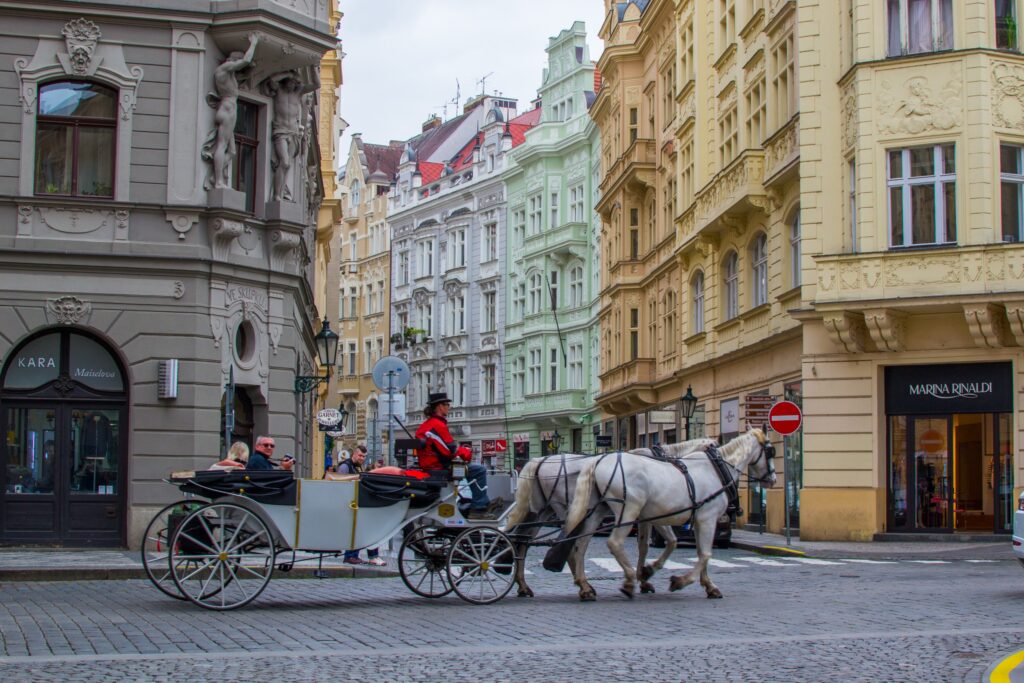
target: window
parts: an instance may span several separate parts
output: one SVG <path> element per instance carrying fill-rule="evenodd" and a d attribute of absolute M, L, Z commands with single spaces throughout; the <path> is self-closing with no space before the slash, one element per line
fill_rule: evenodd
<path fill-rule="evenodd" d="M 790 259 L 791 273 L 791 283 L 793 287 L 801 286 L 802 281 L 801 258 L 801 239 L 800 212 L 797 207 L 789 224 Z"/>
<path fill-rule="evenodd" d="M 429 240 L 423 241 L 417 243 L 418 255 L 418 277 L 427 277 L 433 275 L 434 255 L 434 242 Z"/>
<path fill-rule="evenodd" d="M 656 217 L 657 217 L 656 204 L 655 200 L 652 198 L 647 207 L 648 209 L 647 219 L 648 225 L 648 242 L 647 246 L 648 250 L 652 250 L 658 242 L 656 228 L 657 228 Z"/>
<path fill-rule="evenodd" d="M 848 217 L 850 229 L 850 235 L 851 241 L 850 245 L 851 253 L 856 253 L 858 249 L 857 210 L 857 191 L 856 158 L 851 158 L 848 163 Z"/>
<path fill-rule="evenodd" d="M 484 235 L 482 260 L 485 262 L 497 260 L 498 256 L 497 223 L 484 224 Z"/>
<path fill-rule="evenodd" d="M 746 96 L 747 115 L 746 130 L 747 147 L 760 146 L 765 138 L 766 128 L 766 99 L 764 95 L 765 84 L 763 78 L 749 90 Z"/>
<path fill-rule="evenodd" d="M 718 17 L 719 25 L 719 42 L 718 49 L 720 53 L 736 40 L 736 31 L 735 0 L 719 0 L 718 4 L 719 8 L 719 13 Z"/>
<path fill-rule="evenodd" d="M 452 401 L 456 405 L 466 405 L 465 384 L 465 367 L 455 367 L 448 370 L 448 384 L 450 388 Z"/>
<path fill-rule="evenodd" d="M 752 308 L 768 303 L 768 260 L 767 237 L 764 233 L 760 233 L 755 239 L 751 247 L 751 272 L 752 276 L 751 297 Z"/>
<path fill-rule="evenodd" d="M 695 78 L 695 60 L 693 30 L 693 20 L 691 18 L 682 29 L 680 33 L 680 76 L 684 85 Z"/>
<path fill-rule="evenodd" d="M 688 208 L 693 201 L 694 195 L 694 149 L 693 140 L 691 136 L 682 146 L 679 153 L 680 183 L 682 194 L 682 206 Z"/>
<path fill-rule="evenodd" d="M 383 337 L 378 337 L 375 343 L 376 349 L 376 353 L 375 358 L 379 360 L 384 354 L 384 341 Z"/>
<path fill-rule="evenodd" d="M 405 330 L 410 327 L 409 324 L 409 315 L 407 311 L 403 311 L 397 314 L 397 328 L 395 331 L 399 333 L 404 334 Z"/>
<path fill-rule="evenodd" d="M 358 318 L 358 287 L 354 286 L 350 286 L 348 291 L 349 307 L 349 317 L 353 319 Z"/>
<path fill-rule="evenodd" d="M 234 133 L 234 139 L 236 147 L 236 153 L 233 163 L 233 183 L 234 189 L 244 193 L 246 198 L 246 210 L 251 213 L 255 210 L 257 164 L 259 140 L 258 116 L 259 110 L 258 105 L 239 99 L 237 103 L 238 108 Z"/>
<path fill-rule="evenodd" d="M 358 246 L 358 237 L 357 233 L 353 231 L 349 233 L 349 261 L 357 261 L 358 259 L 357 244 Z"/>
<path fill-rule="evenodd" d="M 634 142 L 638 136 L 638 116 L 639 118 L 638 108 L 634 107 L 629 109 L 629 139 L 630 143 Z"/>
<path fill-rule="evenodd" d="M 585 211 L 584 188 L 582 184 L 570 188 L 570 222 L 585 222 Z"/>
<path fill-rule="evenodd" d="M 639 356 L 639 308 L 630 308 L 630 359 L 635 361 Z"/>
<path fill-rule="evenodd" d="M 577 390 L 583 388 L 583 344 L 573 344 L 569 346 L 568 375 L 568 389 L 573 389 Z"/>
<path fill-rule="evenodd" d="M 720 165 L 723 168 L 733 160 L 738 152 L 738 139 L 737 112 L 734 106 L 729 111 L 722 116 L 719 121 Z"/>
<path fill-rule="evenodd" d="M 116 90 L 92 83 L 82 82 L 60 82 L 40 86 L 36 130 L 35 194 L 113 198 L 118 94 Z"/>
<path fill-rule="evenodd" d="M 398 285 L 407 285 L 410 281 L 410 260 L 408 251 L 403 251 L 399 253 L 398 266 Z"/>
<path fill-rule="evenodd" d="M 666 355 L 674 354 L 676 350 L 676 328 L 677 324 L 676 301 L 676 295 L 674 291 L 670 291 L 665 294 L 664 301 L 664 317 L 665 337 L 664 350 Z"/>
<path fill-rule="evenodd" d="M 663 127 L 667 126 L 674 120 L 675 114 L 675 99 L 676 95 L 675 86 L 675 72 L 671 63 L 662 75 L 662 95 L 663 117 Z"/>
<path fill-rule="evenodd" d="M 639 209 L 634 207 L 630 209 L 630 229 L 629 234 L 630 238 L 629 247 L 629 258 L 632 260 L 637 260 L 639 256 Z"/>
<path fill-rule="evenodd" d="M 550 193 L 550 205 L 549 203 L 550 218 L 549 229 L 554 229 L 559 226 L 559 193 L 556 191 Z"/>
<path fill-rule="evenodd" d="M 384 312 L 384 306 L 386 290 L 385 289 L 385 280 L 378 280 L 376 292 L 377 299 L 375 312 L 379 314 Z"/>
<path fill-rule="evenodd" d="M 483 301 L 483 331 L 489 331 L 496 330 L 497 326 L 496 321 L 496 291 L 483 292 L 482 303 Z"/>
<path fill-rule="evenodd" d="M 530 349 L 530 356 L 529 379 L 529 393 L 539 393 L 541 390 L 541 367 L 542 353 L 540 349 Z"/>
<path fill-rule="evenodd" d="M 356 211 L 361 199 L 361 182 L 355 178 L 350 185 L 350 208 Z"/>
<path fill-rule="evenodd" d="M 496 390 L 496 368 L 494 364 L 485 364 L 483 367 L 483 377 L 482 384 L 483 404 L 488 405 L 497 403 Z"/>
<path fill-rule="evenodd" d="M 1018 41 L 1016 19 L 1016 0 L 995 0 L 995 14 L 996 48 L 1014 50 L 1018 49 Z"/>
<path fill-rule="evenodd" d="M 352 341 L 347 343 L 347 376 L 355 376 L 357 372 L 357 347 L 356 342 Z"/>
<path fill-rule="evenodd" d="M 372 368 L 374 360 L 373 353 L 374 346 L 372 340 L 368 339 L 364 341 L 364 367 L 368 368 Z"/>
<path fill-rule="evenodd" d="M 558 366 L 559 350 L 556 346 L 549 349 L 549 375 L 548 390 L 553 392 L 558 390 Z"/>
<path fill-rule="evenodd" d="M 664 228 L 667 234 L 672 234 L 676 210 L 676 202 L 677 188 L 676 179 L 674 171 L 674 163 L 670 168 L 670 172 L 663 191 L 664 223 Z"/>
<path fill-rule="evenodd" d="M 697 271 L 694 276 L 692 281 L 693 315 L 693 334 L 703 333 L 705 330 L 705 290 L 704 275 L 702 271 Z"/>
<path fill-rule="evenodd" d="M 448 268 L 458 268 L 465 267 L 466 263 L 466 231 L 463 227 L 451 232 L 448 241 Z"/>
<path fill-rule="evenodd" d="M 433 334 L 433 310 L 432 303 L 428 302 L 418 306 L 418 311 L 419 325 L 420 329 L 424 330 L 426 335 L 429 336 Z"/>
<path fill-rule="evenodd" d="M 521 322 L 526 312 L 526 287 L 525 283 L 520 283 L 514 288 L 513 303 L 513 316 L 515 322 Z"/>
<path fill-rule="evenodd" d="M 375 312 L 374 307 L 375 302 L 374 291 L 374 286 L 372 283 L 368 283 L 365 287 L 365 311 L 367 316 Z"/>
<path fill-rule="evenodd" d="M 723 279 L 725 300 L 724 301 L 724 318 L 727 320 L 735 318 L 738 314 L 738 254 L 734 251 L 728 254 L 724 262 L 724 268 Z"/>
<path fill-rule="evenodd" d="M 953 0 L 887 0 L 889 26 L 888 37 L 888 53 L 890 57 L 953 49 Z"/>
<path fill-rule="evenodd" d="M 555 270 L 549 271 L 549 302 L 552 310 L 557 309 L 559 300 L 559 271 Z"/>
<path fill-rule="evenodd" d="M 542 286 L 542 276 L 538 273 L 533 273 L 529 279 L 529 313 L 533 314 L 540 313 L 542 306 L 541 292 Z"/>
<path fill-rule="evenodd" d="M 525 381 L 526 375 L 526 362 L 524 356 L 518 356 L 515 360 L 513 366 L 513 386 L 516 397 L 522 399 L 526 393 L 526 385 Z"/>
<path fill-rule="evenodd" d="M 1000 146 L 1001 182 L 1002 240 L 1006 242 L 1017 242 L 1024 241 L 1024 196 L 1024 147 L 1004 144 Z"/>
<path fill-rule="evenodd" d="M 745 10 L 744 21 L 748 21 L 753 17 L 755 13 L 763 9 L 764 0 L 745 0 Z"/>
<path fill-rule="evenodd" d="M 465 300 L 464 296 L 460 294 L 450 298 L 448 302 L 448 317 L 447 332 L 449 336 L 463 334 L 465 331 Z"/>
<path fill-rule="evenodd" d="M 648 314 L 647 318 L 648 328 L 648 350 L 647 357 L 653 358 L 657 357 L 657 326 L 658 320 L 657 303 L 653 297 L 648 303 Z"/>
<path fill-rule="evenodd" d="M 576 265 L 570 270 L 569 279 L 569 307 L 576 308 L 583 305 L 583 281 L 584 271 L 582 265 Z"/>
<path fill-rule="evenodd" d="M 522 246 L 525 240 L 526 218 L 526 213 L 525 209 L 518 209 L 513 212 L 513 238 L 515 246 Z"/>
<path fill-rule="evenodd" d="M 542 196 L 538 194 L 533 196 L 528 199 L 529 212 L 528 213 L 528 234 L 532 236 L 540 233 L 542 225 Z"/>
<path fill-rule="evenodd" d="M 786 124 L 789 120 L 798 110 L 797 96 L 796 63 L 795 35 L 791 32 L 775 47 L 772 53 L 772 87 L 774 115 L 774 128 L 779 128 Z"/>
<path fill-rule="evenodd" d="M 888 166 L 889 208 L 891 247 L 897 247 L 930 244 L 952 243 L 956 241 L 956 196 L 955 148 L 952 144 L 888 151 Z"/>

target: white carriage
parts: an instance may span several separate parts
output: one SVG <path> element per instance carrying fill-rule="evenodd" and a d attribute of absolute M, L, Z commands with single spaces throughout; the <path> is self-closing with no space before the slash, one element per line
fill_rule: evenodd
<path fill-rule="evenodd" d="M 340 556 L 344 551 L 377 546 L 400 532 L 404 537 L 397 556 L 398 570 L 405 585 L 420 596 L 435 598 L 454 592 L 469 603 L 486 604 L 502 600 L 513 584 L 517 559 L 512 540 L 497 527 L 510 510 L 508 504 L 495 521 L 471 521 L 462 516 L 458 483 L 465 474 L 462 463 L 426 478 L 369 472 L 333 480 L 298 479 L 286 471 L 203 471 L 175 473 L 168 481 L 192 497 L 164 507 L 146 528 L 141 555 L 146 573 L 157 588 L 172 598 L 185 599 L 207 609 L 228 610 L 248 604 L 264 590 L 275 571 L 288 572 L 296 562 L 318 561 L 317 576 L 324 576 L 322 559 Z M 489 496 L 512 500 L 514 475 L 495 473 L 488 476 Z"/>

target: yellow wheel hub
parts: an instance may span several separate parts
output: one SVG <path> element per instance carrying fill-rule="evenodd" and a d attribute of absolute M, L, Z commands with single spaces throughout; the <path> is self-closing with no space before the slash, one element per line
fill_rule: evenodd
<path fill-rule="evenodd" d="M 219 561 L 224 562 L 226 562 L 228 555 L 226 552 L 220 552 L 218 556 Z"/>
<path fill-rule="evenodd" d="M 489 562 L 483 561 L 480 566 L 481 570 L 485 572 L 489 570 L 490 565 Z"/>

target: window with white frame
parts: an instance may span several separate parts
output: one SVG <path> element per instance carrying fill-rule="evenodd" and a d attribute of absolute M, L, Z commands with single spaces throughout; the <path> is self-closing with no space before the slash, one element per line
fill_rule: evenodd
<path fill-rule="evenodd" d="M 583 286 L 584 270 L 582 265 L 575 265 L 570 269 L 569 278 L 569 307 L 576 308 L 583 305 Z"/>
<path fill-rule="evenodd" d="M 583 344 L 570 344 L 568 351 L 568 389 L 578 390 L 583 388 L 583 366 Z"/>
<path fill-rule="evenodd" d="M 541 383 L 542 371 L 541 367 L 542 357 L 542 351 L 539 349 L 531 349 L 529 353 L 529 393 L 533 394 L 542 391 Z"/>
<path fill-rule="evenodd" d="M 350 209 L 355 211 L 360 203 L 361 199 L 361 184 L 359 180 L 353 180 L 350 186 L 350 190 L 349 194 L 350 200 Z"/>
<path fill-rule="evenodd" d="M 402 311 L 397 314 L 397 327 L 396 332 L 404 335 L 405 331 L 410 327 L 409 322 L 409 313 L 406 311 Z"/>
<path fill-rule="evenodd" d="M 570 222 L 585 222 L 585 209 L 584 186 L 581 184 L 570 187 Z"/>
<path fill-rule="evenodd" d="M 464 295 L 459 294 L 451 297 L 448 301 L 448 320 L 447 331 L 449 335 L 459 335 L 465 333 L 465 300 Z"/>
<path fill-rule="evenodd" d="M 385 280 L 378 280 L 377 283 L 376 295 L 377 299 L 375 312 L 379 314 L 384 312 L 385 298 L 386 295 Z"/>
<path fill-rule="evenodd" d="M 1016 22 L 1017 6 L 1018 0 L 994 0 L 996 43 L 998 49 L 1018 50 L 1019 46 L 1018 26 Z"/>
<path fill-rule="evenodd" d="M 848 198 L 847 216 L 849 224 L 850 246 L 852 254 L 858 252 L 858 229 L 857 222 L 858 218 L 857 205 L 857 173 L 856 158 L 851 158 L 848 162 L 847 168 Z"/>
<path fill-rule="evenodd" d="M 375 303 L 374 286 L 371 282 L 365 285 L 364 291 L 365 297 L 365 314 L 368 315 L 375 313 L 374 307 Z"/>
<path fill-rule="evenodd" d="M 766 85 L 763 78 L 751 87 L 746 96 L 747 115 L 746 128 L 746 138 L 748 147 L 761 146 L 766 134 L 766 113 L 767 103 L 764 91 Z"/>
<path fill-rule="evenodd" d="M 639 225 L 640 223 L 639 208 L 634 207 L 629 210 L 629 222 L 630 226 L 629 235 L 629 258 L 636 261 L 639 257 L 640 247 L 640 236 Z"/>
<path fill-rule="evenodd" d="M 398 259 L 398 285 L 407 285 L 410 281 L 410 256 L 408 250 L 399 252 Z"/>
<path fill-rule="evenodd" d="M 722 168 L 729 164 L 737 155 L 739 146 L 738 141 L 737 111 L 735 105 L 719 118 L 719 146 L 720 156 L 719 161 Z"/>
<path fill-rule="evenodd" d="M 666 235 L 672 234 L 674 227 L 674 222 L 676 211 L 676 205 L 677 187 L 674 162 L 669 166 L 669 176 L 665 184 L 663 192 L 664 222 L 663 224 Z"/>
<path fill-rule="evenodd" d="M 340 322 L 346 318 L 346 300 L 344 294 L 344 288 L 341 288 L 339 299 L 338 317 Z"/>
<path fill-rule="evenodd" d="M 358 233 L 354 231 L 349 233 L 349 260 L 354 261 L 358 260 Z"/>
<path fill-rule="evenodd" d="M 364 367 L 368 368 L 372 368 L 374 361 L 374 344 L 372 339 L 364 339 Z"/>
<path fill-rule="evenodd" d="M 1001 234 L 1003 242 L 1019 242 L 1024 241 L 1024 147 L 1018 145 L 1000 144 L 1001 193 Z"/>
<path fill-rule="evenodd" d="M 663 119 L 663 127 L 667 126 L 674 120 L 675 114 L 675 104 L 676 94 L 674 65 L 670 63 L 662 75 L 662 97 Z"/>
<path fill-rule="evenodd" d="M 639 329 L 640 323 L 639 308 L 634 307 L 629 309 L 629 341 L 630 345 L 629 350 L 629 360 L 636 360 L 639 356 Z"/>
<path fill-rule="evenodd" d="M 497 223 L 488 223 L 483 226 L 482 262 L 487 262 L 497 260 L 498 256 L 498 248 L 497 227 Z"/>
<path fill-rule="evenodd" d="M 546 303 L 553 309 L 557 309 L 560 300 L 559 295 L 559 271 L 553 270 L 549 272 L 548 288 L 549 290 L 549 299 Z"/>
<path fill-rule="evenodd" d="M 738 255 L 735 251 L 731 251 L 726 257 L 723 263 L 724 308 L 723 312 L 725 321 L 735 318 L 738 314 L 739 310 L 738 301 L 739 300 L 738 293 L 739 284 L 738 280 L 739 272 L 739 262 Z"/>
<path fill-rule="evenodd" d="M 496 330 L 497 326 L 496 321 L 496 291 L 488 291 L 483 293 L 482 298 L 482 307 L 483 331 L 489 331 Z"/>
<path fill-rule="evenodd" d="M 375 359 L 378 360 L 384 356 L 384 341 L 383 337 L 378 337 L 375 342 L 376 353 L 375 354 Z"/>
<path fill-rule="evenodd" d="M 424 330 L 426 335 L 429 336 L 433 334 L 433 306 L 431 302 L 425 302 L 417 307 L 419 326 L 420 329 Z"/>
<path fill-rule="evenodd" d="M 354 286 L 350 286 L 348 291 L 349 309 L 349 317 L 353 319 L 357 318 L 359 316 L 358 309 L 358 287 Z"/>
<path fill-rule="evenodd" d="M 465 367 L 453 367 L 448 370 L 448 385 L 452 393 L 450 397 L 455 405 L 466 405 Z"/>
<path fill-rule="evenodd" d="M 693 203 L 694 192 L 694 145 L 692 135 L 681 145 L 678 160 L 682 207 L 687 208 Z"/>
<path fill-rule="evenodd" d="M 801 235 L 800 212 L 798 207 L 793 213 L 792 217 L 789 223 L 789 233 L 791 280 L 791 285 L 794 287 L 800 286 L 802 281 L 801 260 Z"/>
<path fill-rule="evenodd" d="M 646 217 L 647 219 L 647 228 L 648 232 L 647 245 L 647 250 L 653 250 L 658 241 L 657 234 L 657 217 L 656 202 L 653 196 L 647 206 L 648 212 Z"/>
<path fill-rule="evenodd" d="M 892 57 L 909 54 L 914 54 L 953 49 L 953 0 L 887 0 L 888 28 L 888 55 Z"/>
<path fill-rule="evenodd" d="M 526 283 L 520 282 L 515 287 L 513 291 L 513 316 L 514 322 L 522 322 L 526 312 Z"/>
<path fill-rule="evenodd" d="M 782 128 L 798 110 L 798 104 L 797 100 L 798 86 L 796 74 L 796 49 L 794 32 L 790 32 L 787 36 L 778 43 L 772 51 L 772 86 L 774 129 Z"/>
<path fill-rule="evenodd" d="M 448 239 L 448 268 L 461 268 L 466 266 L 466 228 L 459 228 L 450 233 Z"/>
<path fill-rule="evenodd" d="M 529 279 L 529 307 L 528 312 L 531 314 L 539 313 L 542 309 L 542 275 L 539 273 L 533 273 Z"/>
<path fill-rule="evenodd" d="M 549 350 L 549 374 L 548 391 L 558 391 L 558 376 L 559 348 L 553 346 Z"/>
<path fill-rule="evenodd" d="M 522 356 L 518 356 L 513 363 L 513 385 L 516 398 L 522 399 L 526 394 L 526 359 Z"/>
<path fill-rule="evenodd" d="M 482 366 L 482 388 L 483 404 L 488 405 L 497 403 L 496 370 L 496 365 L 488 363 Z"/>
<path fill-rule="evenodd" d="M 550 194 L 549 208 L 550 218 L 549 229 L 556 229 L 559 225 L 559 207 L 560 199 L 559 192 L 553 190 Z"/>
<path fill-rule="evenodd" d="M 651 358 L 657 358 L 657 343 L 658 321 L 657 301 L 652 297 L 648 304 L 648 317 L 647 315 L 648 331 L 647 339 L 648 347 L 648 351 L 647 356 Z"/>
<path fill-rule="evenodd" d="M 634 142 L 638 137 L 638 132 L 639 110 L 636 106 L 629 108 L 629 139 L 630 143 Z"/>
<path fill-rule="evenodd" d="M 425 277 L 432 276 L 434 271 L 434 242 L 431 240 L 425 240 L 417 243 L 417 258 L 418 262 L 417 267 L 417 277 Z"/>
<path fill-rule="evenodd" d="M 543 198 L 540 194 L 536 194 L 528 199 L 528 213 L 527 217 L 528 235 L 532 236 L 540 233 L 542 226 Z"/>
<path fill-rule="evenodd" d="M 512 230 L 513 228 L 513 242 L 515 246 L 522 246 L 524 242 L 526 233 L 526 209 L 518 209 L 513 212 Z"/>
<path fill-rule="evenodd" d="M 347 376 L 355 376 L 357 373 L 357 345 L 355 341 L 347 342 Z"/>
<path fill-rule="evenodd" d="M 695 61 L 693 20 L 692 16 L 683 27 L 680 32 L 680 72 L 681 81 L 684 85 L 695 78 Z"/>
<path fill-rule="evenodd" d="M 718 51 L 721 52 L 736 40 L 736 29 L 735 0 L 718 0 L 718 6 L 719 40 Z"/>
<path fill-rule="evenodd" d="M 703 271 L 697 271 L 693 277 L 691 286 L 693 309 L 692 315 L 693 319 L 693 334 L 703 333 L 705 330 L 705 284 Z"/>
<path fill-rule="evenodd" d="M 664 327 L 665 331 L 664 338 L 664 350 L 666 355 L 674 354 L 676 350 L 677 306 L 676 293 L 670 290 L 664 295 Z"/>
<path fill-rule="evenodd" d="M 888 154 L 888 170 L 890 247 L 956 243 L 956 161 L 954 143 L 931 146 L 890 150 Z"/>
<path fill-rule="evenodd" d="M 767 237 L 764 233 L 760 233 L 755 238 L 750 248 L 751 272 L 752 277 L 751 288 L 751 304 L 754 308 L 768 302 L 768 260 Z"/>

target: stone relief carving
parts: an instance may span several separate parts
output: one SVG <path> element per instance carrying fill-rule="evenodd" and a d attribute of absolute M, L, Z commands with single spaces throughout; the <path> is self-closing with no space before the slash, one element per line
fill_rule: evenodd
<path fill-rule="evenodd" d="M 94 54 L 98 42 L 101 36 L 101 32 L 96 24 L 84 18 L 79 18 L 68 22 L 62 29 L 62 34 L 65 38 L 67 54 L 59 57 L 66 71 L 81 76 L 92 75 L 103 58 L 97 58 L 94 64 Z"/>
<path fill-rule="evenodd" d="M 1024 66 L 1001 63 L 993 67 L 992 76 L 994 91 L 993 113 L 995 125 L 1006 128 L 1020 128 L 1024 123 Z"/>
<path fill-rule="evenodd" d="M 188 233 L 194 224 L 198 222 L 198 214 L 194 213 L 187 213 L 167 212 L 165 215 L 167 221 L 170 222 L 171 226 L 178 234 L 178 240 L 185 240 Z"/>
<path fill-rule="evenodd" d="M 52 229 L 61 232 L 71 234 L 84 234 L 93 232 L 107 225 L 112 216 L 111 212 L 102 210 L 59 207 L 39 207 L 38 212 L 43 223 Z"/>
<path fill-rule="evenodd" d="M 979 304 L 965 304 L 963 308 L 968 328 L 975 343 L 980 348 L 1000 348 L 1010 345 L 1011 338 L 1002 306 L 990 303 L 981 303 Z"/>
<path fill-rule="evenodd" d="M 78 324 L 88 319 L 92 310 L 91 302 L 83 300 L 77 297 L 68 295 L 63 297 L 47 299 L 46 304 L 47 313 L 59 324 Z"/>
<path fill-rule="evenodd" d="M 848 353 L 857 353 L 864 352 L 867 346 L 868 334 L 863 315 L 854 312 L 843 311 L 839 312 L 826 314 L 823 319 L 823 323 L 832 340 Z"/>
<path fill-rule="evenodd" d="M 855 88 L 852 83 L 843 89 L 841 96 L 842 108 L 842 137 L 844 149 L 850 149 L 855 145 L 858 135 L 858 113 Z"/>
<path fill-rule="evenodd" d="M 1017 345 L 1024 346 L 1024 301 L 1011 301 L 1005 303 L 1005 309 L 1009 330 L 1015 338 Z"/>
<path fill-rule="evenodd" d="M 276 270 L 286 270 L 290 267 L 295 265 L 302 239 L 300 235 L 279 230 L 271 232 L 271 267 Z"/>
<path fill-rule="evenodd" d="M 239 91 L 238 74 L 251 66 L 260 37 L 254 33 L 249 35 L 249 46 L 246 52 L 233 52 L 214 70 L 214 85 L 216 92 L 207 93 L 207 104 L 216 110 L 214 117 L 214 127 L 202 146 L 201 157 L 211 168 L 203 187 L 208 190 L 216 188 L 231 189 L 231 165 L 236 154 L 234 132 L 237 116 L 237 102 Z"/>
<path fill-rule="evenodd" d="M 940 284 L 953 284 L 961 282 L 961 270 L 958 256 L 939 257 L 933 256 L 921 256 L 897 261 L 889 260 L 885 262 L 884 270 L 885 284 L 890 287 L 894 286 Z"/>
<path fill-rule="evenodd" d="M 874 309 L 864 311 L 864 321 L 873 342 L 879 351 L 902 352 L 905 348 L 905 314 L 888 309 Z"/>
<path fill-rule="evenodd" d="M 888 81 L 882 81 L 879 97 L 879 129 L 884 134 L 896 135 L 905 134 L 917 134 L 932 130 L 950 130 L 960 125 L 962 114 L 961 82 L 958 78 L 949 80 L 938 93 L 934 94 L 927 78 L 920 76 L 908 79 L 902 86 L 902 93 L 894 93 L 892 84 Z"/>
<path fill-rule="evenodd" d="M 784 163 L 796 157 L 799 151 L 799 122 L 791 122 L 782 135 L 774 138 L 765 148 L 765 165 L 766 175 L 769 175 Z"/>
<path fill-rule="evenodd" d="M 243 222 L 221 218 L 217 218 L 213 220 L 211 233 L 214 258 L 218 260 L 226 260 L 230 251 L 231 244 L 244 232 L 245 226 Z"/>
<path fill-rule="evenodd" d="M 310 134 L 304 96 L 319 89 L 319 77 L 316 69 L 310 69 L 311 81 L 304 84 L 298 71 L 291 70 L 275 74 L 266 79 L 262 85 L 263 92 L 274 100 L 272 124 L 273 156 L 272 164 L 273 174 L 273 198 L 277 201 L 292 200 L 292 190 L 288 184 L 288 175 L 294 159 L 301 156 L 308 143 Z"/>

